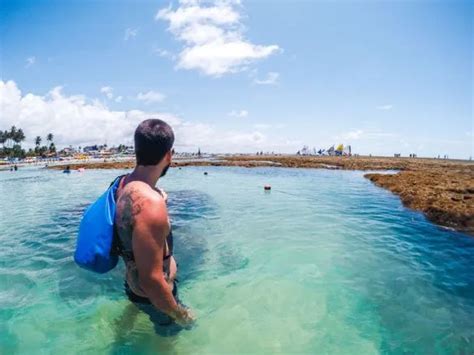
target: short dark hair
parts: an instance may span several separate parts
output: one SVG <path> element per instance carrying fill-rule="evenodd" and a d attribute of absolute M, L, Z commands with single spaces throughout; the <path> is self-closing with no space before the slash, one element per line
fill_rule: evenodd
<path fill-rule="evenodd" d="M 137 165 L 157 165 L 172 148 L 174 141 L 174 134 L 172 128 L 165 122 L 159 119 L 147 119 L 139 124 L 134 134 L 135 150 Z"/>

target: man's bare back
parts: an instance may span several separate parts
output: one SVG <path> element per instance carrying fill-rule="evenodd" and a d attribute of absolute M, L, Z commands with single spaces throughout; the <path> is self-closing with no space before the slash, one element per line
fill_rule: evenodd
<path fill-rule="evenodd" d="M 167 244 L 167 238 L 170 232 L 170 225 L 165 200 L 161 193 L 152 188 L 148 184 L 141 181 L 130 181 L 128 176 L 122 179 L 117 192 L 115 223 L 122 247 L 126 264 L 126 282 L 133 293 L 137 296 L 147 298 L 156 308 L 172 317 L 178 322 L 187 317 L 191 320 L 191 315 L 186 313 L 187 310 L 180 308 L 173 296 L 173 290 L 177 269 L 176 263 Z"/>
<path fill-rule="evenodd" d="M 129 250 L 133 250 L 133 246 L 131 245 L 134 226 L 138 219 L 140 223 L 140 214 L 145 203 L 153 203 L 160 204 L 164 198 L 160 193 L 152 189 L 146 184 L 139 182 L 132 182 L 117 191 L 117 196 L 120 196 L 117 202 L 116 224 L 118 235 L 124 246 L 130 245 Z M 169 247 L 166 238 L 164 239 L 163 271 L 168 284 L 172 290 L 177 271 L 175 259 L 170 253 Z M 139 282 L 138 273 L 135 262 L 131 260 L 127 264 L 127 270 L 126 279 L 130 287 L 134 293 L 142 297 L 146 297 L 146 294 L 140 286 Z M 168 221 L 168 231 L 167 235 L 169 234 L 170 226 Z"/>

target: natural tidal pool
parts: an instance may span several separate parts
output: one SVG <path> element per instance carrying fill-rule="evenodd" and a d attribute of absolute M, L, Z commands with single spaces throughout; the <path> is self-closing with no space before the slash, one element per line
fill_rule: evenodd
<path fill-rule="evenodd" d="M 181 300 L 193 309 L 197 316 L 196 327 L 175 334 L 157 333 L 148 317 L 127 300 L 123 293 L 123 263 L 109 274 L 99 275 L 79 269 L 72 259 L 79 222 L 84 208 L 102 193 L 113 178 L 125 172 L 113 170 L 74 172 L 69 175 L 56 171 L 34 169 L 0 173 L 0 354 L 61 353 L 276 353 L 424 353 L 453 354 L 474 352 L 474 238 L 440 228 L 430 223 L 419 213 L 404 208 L 396 196 L 371 184 L 360 172 L 302 169 L 264 168 L 189 168 L 173 169 L 158 184 L 169 193 L 169 207 L 175 239 L 175 253 L 179 266 L 179 291 Z M 262 191 L 265 183 L 274 187 L 270 193 Z"/>

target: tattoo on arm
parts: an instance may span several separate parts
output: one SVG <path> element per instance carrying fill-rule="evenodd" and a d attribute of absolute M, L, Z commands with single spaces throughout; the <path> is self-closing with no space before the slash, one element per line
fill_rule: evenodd
<path fill-rule="evenodd" d="M 132 233 L 135 222 L 135 218 L 141 213 L 143 206 L 143 199 L 137 189 L 133 188 L 127 193 L 119 199 L 123 207 L 120 220 L 118 222 L 118 229 L 123 232 L 128 233 Z"/>

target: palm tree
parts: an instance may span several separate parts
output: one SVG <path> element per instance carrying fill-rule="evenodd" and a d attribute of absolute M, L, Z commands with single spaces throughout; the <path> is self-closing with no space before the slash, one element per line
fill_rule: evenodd
<path fill-rule="evenodd" d="M 7 148 L 11 148 L 13 146 L 13 142 L 17 134 L 17 130 L 15 126 L 12 126 L 10 130 L 11 131 L 4 131 L 4 141 L 3 143 L 4 147 L 7 146 Z"/>
<path fill-rule="evenodd" d="M 8 132 L 6 131 L 0 131 L 0 145 L 1 143 L 4 147 L 4 145 L 7 139 L 7 136 Z"/>
<path fill-rule="evenodd" d="M 7 141 L 9 141 L 9 146 L 13 147 L 14 143 L 18 142 L 17 141 L 18 131 L 15 125 L 10 128 L 10 132 L 9 132 Z"/>
<path fill-rule="evenodd" d="M 49 144 L 48 152 L 51 152 L 52 151 L 51 146 L 55 147 L 54 146 L 54 145 L 52 141 L 53 141 L 53 135 L 52 133 L 48 133 L 46 138 L 48 143 L 49 143 L 48 146 Z"/>
<path fill-rule="evenodd" d="M 0 129 L 0 144 L 2 144 L 2 149 L 0 151 L 0 156 L 2 156 L 6 154 L 6 150 L 7 150 L 5 147 L 5 143 L 7 139 L 8 133 L 7 131 L 1 131 Z"/>
<path fill-rule="evenodd" d="M 42 140 L 40 136 L 36 136 L 35 141 L 35 152 L 38 153 L 40 152 L 40 145 Z"/>
<path fill-rule="evenodd" d="M 20 143 L 25 140 L 25 135 L 22 129 L 18 129 L 18 131 L 16 133 L 15 137 L 13 137 L 13 139 L 16 143 Z"/>

